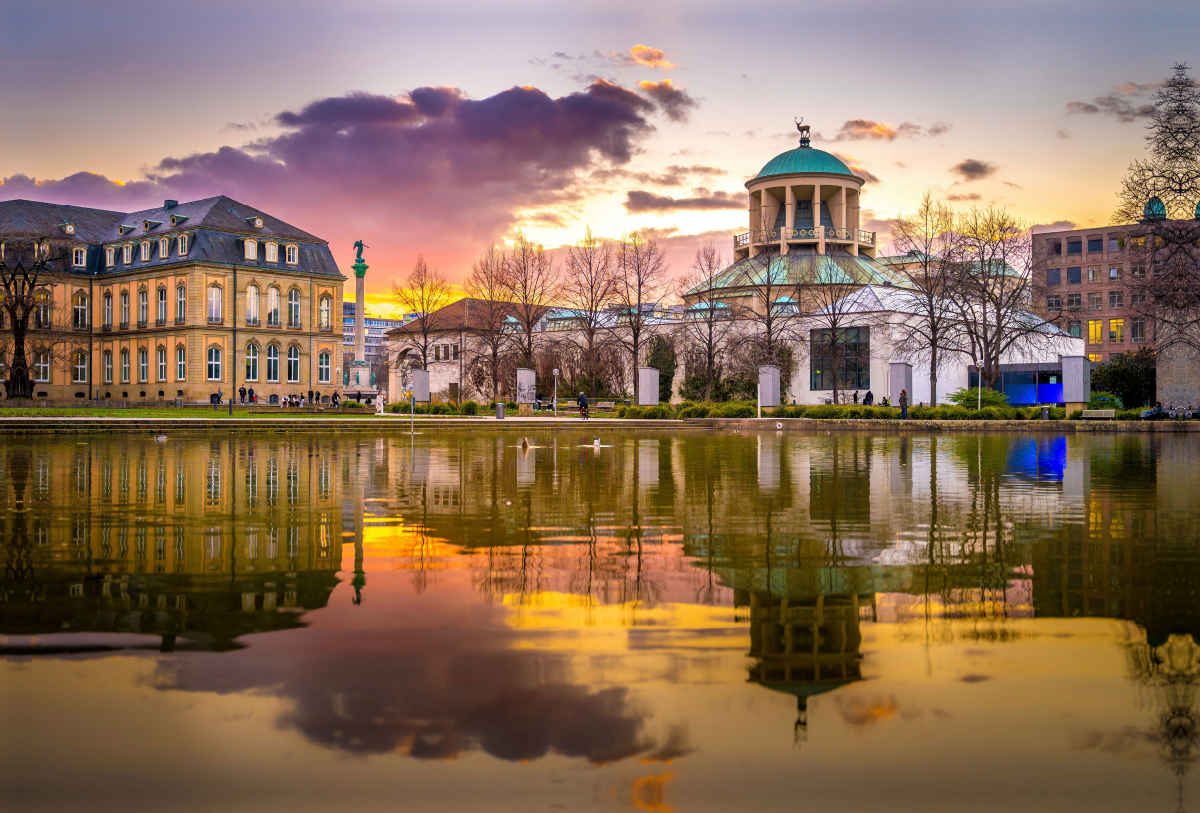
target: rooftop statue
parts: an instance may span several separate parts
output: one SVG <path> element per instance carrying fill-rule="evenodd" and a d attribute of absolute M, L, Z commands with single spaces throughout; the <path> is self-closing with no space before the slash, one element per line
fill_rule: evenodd
<path fill-rule="evenodd" d="M 357 252 L 356 261 L 362 263 L 363 259 L 362 253 L 364 248 L 368 248 L 370 246 L 366 246 L 361 239 L 356 241 L 353 245 Z"/>

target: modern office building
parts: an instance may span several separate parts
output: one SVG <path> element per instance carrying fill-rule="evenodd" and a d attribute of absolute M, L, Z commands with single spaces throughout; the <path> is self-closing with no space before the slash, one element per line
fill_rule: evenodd
<path fill-rule="evenodd" d="M 1087 357 L 1094 362 L 1107 362 L 1111 356 L 1153 345 L 1153 337 L 1144 317 L 1130 311 L 1128 279 L 1144 273 L 1145 268 L 1129 255 L 1127 239 L 1135 226 L 1114 226 L 1038 233 L 1033 235 L 1034 269 L 1037 298 L 1032 304 L 1034 310 L 1047 317 L 1060 314 L 1054 321 L 1068 334 L 1085 340 Z"/>
<path fill-rule="evenodd" d="M 416 315 L 406 315 L 404 319 L 387 319 L 365 316 L 365 360 L 373 367 L 378 359 L 385 339 L 385 332 L 403 325 Z M 355 334 L 356 304 L 352 302 L 343 302 L 343 355 L 350 359 L 354 354 Z"/>
<path fill-rule="evenodd" d="M 330 392 L 338 386 L 336 350 L 341 317 L 334 305 L 342 299 L 343 278 L 325 241 L 252 207 L 222 196 L 191 202 L 165 201 L 162 207 L 130 213 L 21 200 L 0 201 L 0 250 L 9 242 L 14 252 L 29 239 L 43 240 L 54 271 L 41 291 L 25 345 L 36 398 L 142 401 L 206 401 L 220 390 L 227 399 L 243 386 L 253 388 L 261 401 L 316 388 Z M 0 322 L 0 374 L 5 374 L 13 356 L 12 325 Z"/>

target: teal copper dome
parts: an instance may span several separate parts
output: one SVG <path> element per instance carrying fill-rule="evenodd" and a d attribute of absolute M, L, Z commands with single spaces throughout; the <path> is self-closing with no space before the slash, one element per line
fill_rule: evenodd
<path fill-rule="evenodd" d="M 1144 220 L 1162 220 L 1166 219 L 1166 212 L 1165 205 L 1159 197 L 1153 196 L 1146 203 L 1144 209 Z"/>
<path fill-rule="evenodd" d="M 757 175 L 755 180 L 777 175 L 823 173 L 835 174 L 856 177 L 843 162 L 831 154 L 802 144 L 802 146 L 780 154 L 767 163 Z"/>

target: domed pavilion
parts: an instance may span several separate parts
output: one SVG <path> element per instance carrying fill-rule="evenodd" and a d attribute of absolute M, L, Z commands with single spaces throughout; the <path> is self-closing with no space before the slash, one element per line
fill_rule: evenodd
<path fill-rule="evenodd" d="M 784 287 L 828 283 L 909 287 L 904 275 L 876 260 L 876 234 L 860 229 L 860 219 L 863 178 L 854 174 L 840 158 L 811 146 L 808 125 L 799 125 L 800 146 L 773 157 L 746 185 L 748 192 L 749 231 L 734 237 L 734 262 L 720 273 L 711 288 L 702 284 L 684 293 L 685 304 L 691 308 L 707 306 L 701 300 L 719 299 L 732 305 L 741 298 L 751 298 L 769 272 L 773 286 Z M 796 303 L 791 297 L 784 295 L 775 300 L 777 306 Z M 751 299 L 740 299 L 748 305 Z"/>

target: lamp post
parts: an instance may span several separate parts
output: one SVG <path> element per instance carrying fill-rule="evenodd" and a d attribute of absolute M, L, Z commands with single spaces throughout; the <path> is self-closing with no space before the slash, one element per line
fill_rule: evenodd
<path fill-rule="evenodd" d="M 557 417 L 557 379 L 560 373 L 559 368 L 554 368 L 552 372 L 554 381 L 553 393 L 554 417 Z"/>

